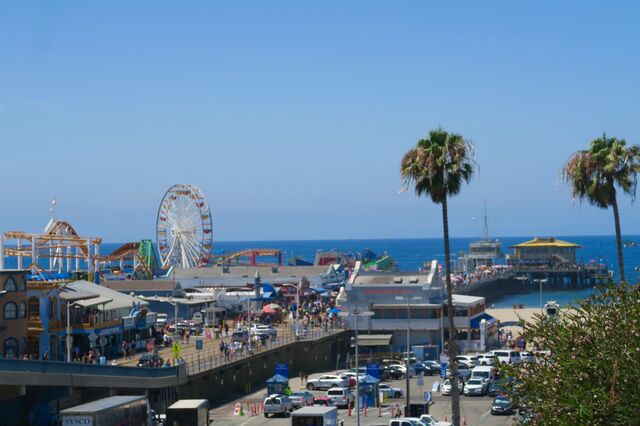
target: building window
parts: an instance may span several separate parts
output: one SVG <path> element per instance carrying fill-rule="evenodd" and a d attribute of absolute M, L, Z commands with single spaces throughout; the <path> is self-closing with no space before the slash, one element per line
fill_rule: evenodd
<path fill-rule="evenodd" d="M 16 292 L 17 290 L 17 286 L 15 282 L 12 277 L 10 277 L 5 281 L 4 290 L 7 292 Z"/>
<path fill-rule="evenodd" d="M 20 318 L 26 318 L 27 312 L 27 306 L 25 302 L 23 300 L 20 305 Z"/>
<path fill-rule="evenodd" d="M 36 297 L 31 297 L 28 301 L 28 319 L 31 321 L 40 321 L 40 312 L 39 299 Z"/>
<path fill-rule="evenodd" d="M 5 303 L 3 312 L 4 312 L 3 318 L 6 320 L 9 319 L 17 319 L 18 317 L 18 308 L 16 303 L 12 302 L 9 302 Z"/>
<path fill-rule="evenodd" d="M 27 291 L 27 287 L 25 278 L 23 277 L 22 277 L 19 284 L 18 291 L 22 292 L 26 292 Z"/>
<path fill-rule="evenodd" d="M 16 358 L 18 354 L 18 341 L 14 338 L 9 338 L 5 339 L 3 348 L 4 356 L 7 358 Z"/>

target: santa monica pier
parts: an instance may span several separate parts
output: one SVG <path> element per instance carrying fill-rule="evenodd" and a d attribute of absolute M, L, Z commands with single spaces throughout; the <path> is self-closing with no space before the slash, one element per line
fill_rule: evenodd
<path fill-rule="evenodd" d="M 213 221 L 205 195 L 195 185 L 173 185 L 162 198 L 156 217 L 156 241 L 129 242 L 105 252 L 102 237 L 83 234 L 70 223 L 53 216 L 42 232 L 0 230 L 0 305 L 3 314 L 0 329 L 0 408 L 4 418 L 0 424 L 57 424 L 65 409 L 114 395 L 145 395 L 154 413 L 165 413 L 176 400 L 194 398 L 207 399 L 211 406 L 256 392 L 272 380 L 277 369 L 284 378 L 352 366 L 355 358 L 364 365 L 408 358 L 407 351 L 421 360 L 441 360 L 444 342 L 448 339 L 446 295 L 441 264 L 428 258 L 420 270 L 398 270 L 391 253 L 377 254 L 365 249 L 355 253 L 332 251 L 317 252 L 314 259 L 285 258 L 282 250 L 252 247 L 214 256 Z M 485 306 L 500 295 L 535 292 L 541 287 L 560 289 L 591 286 L 610 272 L 598 263 L 578 264 L 576 258 L 577 244 L 552 238 L 534 238 L 511 247 L 513 252 L 505 256 L 500 243 L 486 238 L 474 243 L 455 263 L 453 305 L 457 344 L 461 353 L 478 353 L 501 347 L 500 322 Z M 373 404 L 384 406 L 375 392 Z"/>

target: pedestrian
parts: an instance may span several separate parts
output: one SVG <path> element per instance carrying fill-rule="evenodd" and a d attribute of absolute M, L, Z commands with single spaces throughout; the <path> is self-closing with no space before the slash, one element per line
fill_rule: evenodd
<path fill-rule="evenodd" d="M 186 330 L 185 333 L 186 339 L 186 343 L 189 344 L 190 334 L 190 330 Z"/>
<path fill-rule="evenodd" d="M 306 385 L 305 384 L 305 375 L 303 371 L 300 371 L 300 378 L 302 386 Z"/>

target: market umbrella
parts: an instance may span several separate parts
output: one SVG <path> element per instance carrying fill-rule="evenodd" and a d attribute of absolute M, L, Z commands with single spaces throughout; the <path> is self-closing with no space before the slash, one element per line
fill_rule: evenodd
<path fill-rule="evenodd" d="M 268 314 L 272 314 L 277 313 L 277 310 L 270 306 L 271 305 L 267 305 L 262 308 L 262 312 Z"/>
<path fill-rule="evenodd" d="M 329 312 L 334 314 L 338 314 L 340 311 L 341 310 L 336 307 L 334 307 L 330 309 Z"/>

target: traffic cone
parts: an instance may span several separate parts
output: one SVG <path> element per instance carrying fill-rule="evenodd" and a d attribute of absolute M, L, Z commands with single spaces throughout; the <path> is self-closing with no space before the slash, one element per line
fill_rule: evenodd
<path fill-rule="evenodd" d="M 364 406 L 364 417 L 368 416 L 367 415 L 367 404 L 365 399 L 363 406 Z"/>
<path fill-rule="evenodd" d="M 347 415 L 350 416 L 351 416 L 351 409 L 350 400 L 348 400 L 347 403 Z"/>

